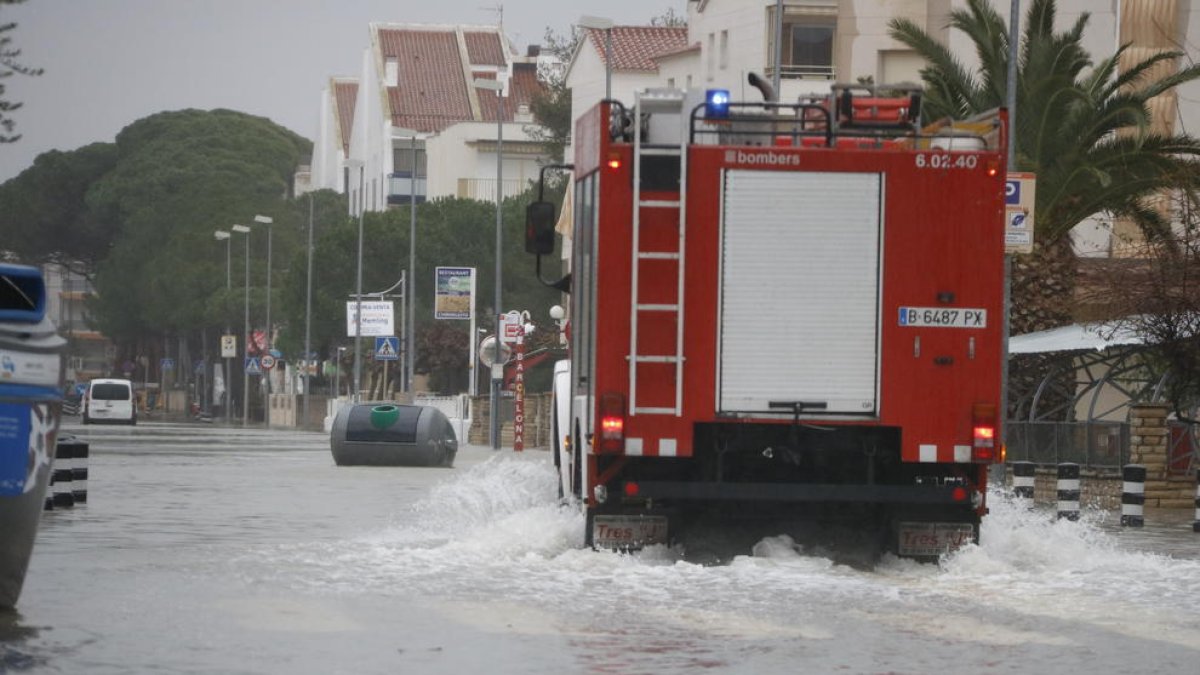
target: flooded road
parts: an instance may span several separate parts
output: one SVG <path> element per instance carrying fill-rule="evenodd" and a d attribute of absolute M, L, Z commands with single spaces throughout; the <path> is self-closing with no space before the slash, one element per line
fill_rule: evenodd
<path fill-rule="evenodd" d="M 1088 513 L 1080 523 L 1054 522 L 1046 512 L 1029 512 L 995 496 L 980 545 L 961 552 L 939 567 L 888 558 L 870 569 L 853 568 L 783 537 L 763 539 L 751 553 L 712 567 L 689 562 L 679 550 L 655 549 L 627 556 L 582 550 L 582 516 L 557 505 L 554 472 L 545 452 L 493 454 L 488 448 L 464 446 L 453 469 L 335 467 L 325 434 L 145 423 L 133 428 L 64 426 L 91 444 L 88 504 L 45 513 L 17 616 L 0 616 L 0 673 L 659 673 L 934 672 L 1195 673 L 1200 660 L 1200 538 L 1190 531 L 1190 514 L 1148 515 L 1145 531 L 1120 530 L 1117 515 Z"/>

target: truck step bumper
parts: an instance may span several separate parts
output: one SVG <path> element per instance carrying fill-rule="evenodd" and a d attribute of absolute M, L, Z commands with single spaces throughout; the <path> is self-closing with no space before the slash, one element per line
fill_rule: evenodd
<path fill-rule="evenodd" d="M 970 505 L 970 491 L 966 486 L 944 485 L 855 485 L 833 484 L 755 483 L 691 482 L 666 481 L 638 481 L 637 496 L 654 499 L 667 499 L 705 501 L 784 502 L 844 502 L 890 504 L 925 504 Z"/>

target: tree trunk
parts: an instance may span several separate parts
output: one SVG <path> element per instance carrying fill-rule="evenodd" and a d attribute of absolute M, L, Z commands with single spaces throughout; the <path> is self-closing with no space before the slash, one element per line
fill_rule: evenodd
<path fill-rule="evenodd" d="M 1011 272 L 1010 336 L 1016 336 L 1072 324 L 1075 305 L 1074 294 L 1076 284 L 1077 262 L 1068 235 L 1050 243 L 1037 245 L 1032 254 L 1013 256 Z M 1008 418 L 1043 417 L 1047 411 L 1056 411 L 1052 418 L 1065 421 L 1073 418 L 1073 411 L 1068 404 L 1074 387 L 1074 375 L 1070 368 L 1056 370 L 1061 354 L 1015 356 L 1009 360 L 1008 404 Z M 1035 411 L 1028 408 L 1033 394 L 1045 377 L 1057 370 L 1057 380 L 1046 390 Z"/>

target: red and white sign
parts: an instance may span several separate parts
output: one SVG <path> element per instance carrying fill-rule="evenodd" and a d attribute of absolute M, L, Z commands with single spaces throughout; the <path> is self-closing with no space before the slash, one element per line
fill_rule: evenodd
<path fill-rule="evenodd" d="M 269 354 L 266 354 L 261 357 L 261 367 L 268 370 L 274 367 L 276 362 L 275 357 Z"/>
<path fill-rule="evenodd" d="M 520 312 L 512 311 L 501 316 L 502 341 L 506 344 L 514 344 L 517 340 L 523 329 L 524 320 Z"/>
<path fill-rule="evenodd" d="M 514 402 L 513 447 L 515 452 L 521 452 L 524 448 L 524 371 L 525 367 L 524 360 L 525 355 L 524 330 L 522 324 L 517 324 L 515 342 L 515 371 L 513 386 L 515 397 Z"/>

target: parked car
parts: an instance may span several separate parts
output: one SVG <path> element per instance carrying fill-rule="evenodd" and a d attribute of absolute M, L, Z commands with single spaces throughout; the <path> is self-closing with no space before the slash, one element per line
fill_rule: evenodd
<path fill-rule="evenodd" d="M 135 398 L 132 382 L 124 379 L 95 379 L 90 382 L 83 399 L 82 414 L 82 424 L 103 423 L 119 423 L 135 425 L 137 421 Z"/>

